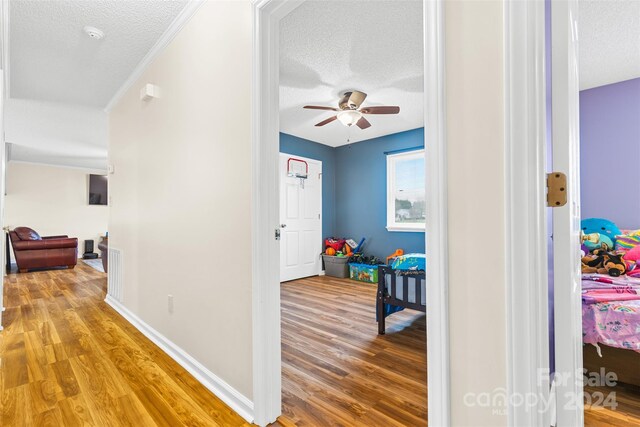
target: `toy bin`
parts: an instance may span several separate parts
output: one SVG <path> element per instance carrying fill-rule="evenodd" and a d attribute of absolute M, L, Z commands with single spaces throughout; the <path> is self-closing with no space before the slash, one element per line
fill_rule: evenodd
<path fill-rule="evenodd" d="M 348 257 L 342 257 L 326 255 L 322 254 L 325 268 L 325 274 L 328 276 L 340 278 L 349 278 Z"/>
<path fill-rule="evenodd" d="M 378 266 L 376 265 L 361 264 L 351 263 L 349 266 L 349 275 L 350 279 L 370 283 L 378 283 Z"/>

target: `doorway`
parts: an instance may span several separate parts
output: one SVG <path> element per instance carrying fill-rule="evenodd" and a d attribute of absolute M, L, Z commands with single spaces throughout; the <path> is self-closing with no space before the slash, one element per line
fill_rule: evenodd
<path fill-rule="evenodd" d="M 253 4 L 256 23 L 254 58 L 257 69 L 254 75 L 254 97 L 256 101 L 254 111 L 254 199 L 254 297 L 253 303 L 254 325 L 254 406 L 256 423 L 262 425 L 275 420 L 281 412 L 280 299 L 278 286 L 280 265 L 279 258 L 280 248 L 275 237 L 280 231 L 279 222 L 278 130 L 279 92 L 278 65 L 278 21 L 303 2 L 270 0 Z M 425 147 L 427 168 L 427 211 L 430 217 L 427 223 L 426 244 L 433 252 L 427 272 L 427 323 L 429 370 L 428 377 L 429 395 L 429 419 L 433 425 L 447 425 L 449 418 L 449 391 L 446 282 L 446 202 L 445 169 L 443 95 L 442 3 L 425 1 L 423 9 L 425 20 L 425 59 L 425 92 L 432 94 L 425 107 L 425 122 L 431 123 L 424 138 L 431 142 Z"/>

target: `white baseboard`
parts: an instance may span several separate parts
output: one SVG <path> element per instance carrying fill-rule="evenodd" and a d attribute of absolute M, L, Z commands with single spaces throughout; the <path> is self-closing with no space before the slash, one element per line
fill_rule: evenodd
<path fill-rule="evenodd" d="M 164 351 L 168 355 L 185 369 L 208 389 L 248 422 L 252 424 L 254 417 L 254 413 L 253 402 L 220 378 L 214 374 L 182 349 L 143 321 L 118 301 L 109 295 L 107 295 L 104 301 L 140 331 L 145 336 Z"/>

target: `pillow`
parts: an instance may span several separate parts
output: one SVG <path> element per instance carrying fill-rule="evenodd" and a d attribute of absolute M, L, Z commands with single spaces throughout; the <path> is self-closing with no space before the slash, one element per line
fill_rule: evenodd
<path fill-rule="evenodd" d="M 640 260 L 640 245 L 634 247 L 630 250 L 625 253 L 623 257 L 626 260 L 632 261 L 636 261 Z"/>
<path fill-rule="evenodd" d="M 396 270 L 426 270 L 426 258 L 425 254 L 412 253 L 410 254 L 406 254 L 395 258 L 391 264 L 391 267 Z"/>
<path fill-rule="evenodd" d="M 640 236 L 636 235 L 620 235 L 616 236 L 616 240 L 615 247 L 616 250 L 620 250 L 627 251 L 640 244 Z"/>
<path fill-rule="evenodd" d="M 26 227 L 18 227 L 14 229 L 14 231 L 18 236 L 20 240 L 31 241 L 38 240 L 42 240 L 41 236 L 35 231 L 33 229 Z"/>
<path fill-rule="evenodd" d="M 611 239 L 614 244 L 617 235 L 621 235 L 622 233 L 618 227 L 612 222 L 608 220 L 599 218 L 589 218 L 581 221 L 581 228 L 584 234 L 598 233 L 602 235 L 605 235 Z"/>

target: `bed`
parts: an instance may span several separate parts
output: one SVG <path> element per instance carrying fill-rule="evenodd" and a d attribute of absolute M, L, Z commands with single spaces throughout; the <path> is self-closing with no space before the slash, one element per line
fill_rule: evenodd
<path fill-rule="evenodd" d="M 616 373 L 619 382 L 640 386 L 640 294 L 640 279 L 624 276 L 614 278 L 609 276 L 597 274 L 583 274 L 582 283 L 583 300 L 582 307 L 583 334 L 584 350 L 584 368 L 591 372 L 600 372 L 601 368 Z"/>
<path fill-rule="evenodd" d="M 426 283 L 425 274 L 424 255 L 420 254 L 421 260 L 414 261 L 409 258 L 402 260 L 396 260 L 390 266 L 386 265 L 382 265 L 378 267 L 378 285 L 376 307 L 376 316 L 378 324 L 378 334 L 385 334 L 385 321 L 386 317 L 405 308 L 426 312 Z"/>

